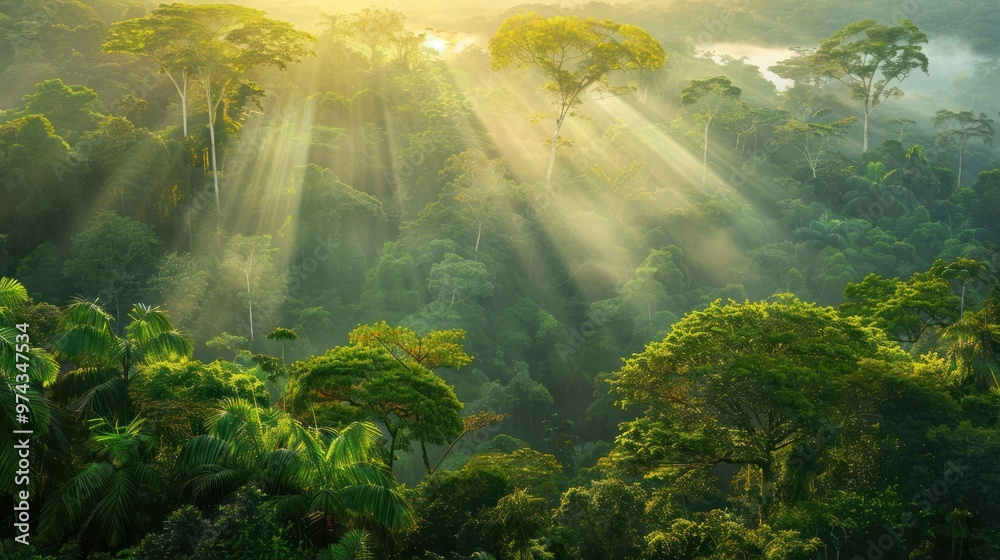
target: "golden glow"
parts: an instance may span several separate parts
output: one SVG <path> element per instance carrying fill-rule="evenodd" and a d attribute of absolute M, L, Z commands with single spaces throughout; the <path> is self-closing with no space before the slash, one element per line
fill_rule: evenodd
<path fill-rule="evenodd" d="M 442 38 L 438 37 L 434 35 L 429 35 L 424 42 L 424 46 L 425 46 L 439 53 L 442 53 L 448 50 L 449 46 L 446 40 Z"/>
<path fill-rule="evenodd" d="M 592 98 L 576 110 L 586 118 L 572 117 L 563 128 L 562 136 L 572 144 L 560 147 L 553 182 L 551 202 L 541 210 L 537 224 L 552 243 L 545 243 L 556 255 L 537 250 L 528 234 L 522 254 L 516 255 L 529 275 L 555 270 L 561 265 L 566 272 L 548 287 L 558 290 L 571 283 L 590 298 L 614 283 L 619 285 L 633 276 L 635 263 L 629 262 L 620 247 L 626 242 L 615 234 L 636 219 L 630 212 L 609 217 L 608 206 L 619 202 L 609 192 L 584 192 L 579 176 L 596 178 L 595 165 L 612 177 L 628 163 L 602 135 L 608 126 L 620 123 L 643 132 L 644 149 L 651 155 L 647 188 L 653 193 L 644 206 L 659 211 L 688 205 L 682 185 L 701 185 L 702 156 L 698 148 L 668 134 L 669 121 L 648 119 L 635 105 L 640 101 L 622 97 Z M 225 183 L 236 181 L 259 193 L 262 205 L 223 196 L 224 210 L 238 230 L 277 236 L 288 218 L 299 216 L 300 194 L 290 190 L 294 168 L 307 163 L 314 117 L 312 105 L 301 94 L 316 89 L 311 87 L 280 93 L 279 110 L 250 120 L 227 158 Z M 552 108 L 550 100 L 539 90 L 539 79 L 533 72 L 495 73 L 482 69 L 489 83 L 470 86 L 468 81 L 450 79 L 452 85 L 468 97 L 478 124 L 493 140 L 493 147 L 504 159 L 516 181 L 542 190 L 553 121 L 543 119 L 531 125 L 532 114 Z M 724 232 L 714 230 L 688 234 L 684 241 L 686 252 L 705 275 L 722 283 L 743 257 L 742 249 Z M 426 29 L 423 46 L 441 54 L 456 53 L 474 42 L 471 37 Z M 507 98 L 505 104 L 481 104 L 485 90 L 492 90 Z M 709 186 L 730 189 L 728 177 L 716 176 L 710 167 Z M 391 133 L 386 138 L 394 162 L 402 148 Z M 281 251 L 281 270 L 292 265 L 290 252 Z M 665 222 L 657 226 L 669 234 L 678 226 Z M 333 169 L 341 177 L 350 175 L 350 169 Z M 451 56 L 442 56 L 442 64 L 451 65 Z M 388 113 L 389 129 L 393 129 L 392 112 Z M 286 236 L 280 240 L 281 244 L 294 242 Z M 712 154 L 709 159 L 719 161 L 721 154 Z M 593 278 L 599 278 L 602 287 L 593 285 Z"/>

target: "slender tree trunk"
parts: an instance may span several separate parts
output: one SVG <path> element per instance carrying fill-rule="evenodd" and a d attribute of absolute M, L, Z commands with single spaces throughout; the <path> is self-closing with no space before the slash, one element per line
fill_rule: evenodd
<path fill-rule="evenodd" d="M 961 188 L 961 182 L 963 162 L 964 151 L 964 147 L 960 146 L 959 163 L 958 167 L 957 180 L 957 184 L 956 188 L 959 189 Z"/>
<path fill-rule="evenodd" d="M 475 261 L 479 262 L 478 261 L 478 254 L 481 237 L 483 225 L 483 220 L 479 220 L 478 229 L 476 241 L 475 246 Z"/>
<path fill-rule="evenodd" d="M 181 76 L 181 83 L 178 83 L 171 73 L 163 66 L 162 62 L 157 60 L 165 74 L 174 86 L 181 99 L 182 119 L 182 126 L 185 139 L 188 135 L 187 116 L 187 94 L 188 90 L 189 76 L 186 71 L 182 71 Z"/>
<path fill-rule="evenodd" d="M 470 431 L 466 430 L 461 433 L 450 445 L 433 468 L 429 470 L 428 474 L 432 474 L 438 469 L 445 459 L 450 453 L 458 442 L 460 440 Z"/>
<path fill-rule="evenodd" d="M 869 129 L 869 117 L 870 115 L 869 102 L 870 101 L 866 100 L 864 106 L 863 133 L 863 153 L 868 151 Z"/>
<path fill-rule="evenodd" d="M 391 473 L 394 464 L 395 456 L 396 432 L 390 430 L 390 443 L 388 465 Z"/>
<path fill-rule="evenodd" d="M 212 101 L 210 80 L 207 75 L 203 75 L 204 77 L 207 105 L 209 113 L 209 122 L 211 149 L 211 158 L 213 174 L 214 192 L 217 205 L 217 209 L 221 212 L 221 206 L 219 192 L 219 186 L 216 147 L 214 125 L 215 113 Z"/>
<path fill-rule="evenodd" d="M 550 159 L 546 176 L 546 186 L 551 185 L 551 179 L 554 167 L 559 135 L 566 116 L 565 114 L 561 113 L 557 120 L 557 124 L 552 137 L 552 144 L 550 154 Z"/>
<path fill-rule="evenodd" d="M 188 138 L 188 126 L 187 103 L 187 94 L 189 78 L 187 72 L 184 72 L 182 76 L 181 100 L 182 116 L 182 124 L 184 137 Z"/>
<path fill-rule="evenodd" d="M 425 443 L 423 439 L 420 440 L 422 455 L 422 459 L 426 469 L 429 474 L 431 468 L 429 462 L 428 456 Z"/>

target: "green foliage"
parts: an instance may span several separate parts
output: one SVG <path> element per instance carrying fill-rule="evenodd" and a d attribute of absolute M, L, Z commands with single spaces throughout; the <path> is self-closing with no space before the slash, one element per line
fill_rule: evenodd
<path fill-rule="evenodd" d="M 408 347 L 412 352 L 403 351 L 404 346 L 388 346 L 389 337 L 404 345 L 414 341 L 402 330 L 393 330 L 385 324 L 358 328 L 352 335 L 356 345 L 334 348 L 324 354 L 293 365 L 293 377 L 286 392 L 286 401 L 293 412 L 306 419 L 322 416 L 324 425 L 336 425 L 352 418 L 369 418 L 385 425 L 389 433 L 388 463 L 393 465 L 396 451 L 408 451 L 413 440 L 420 441 L 424 465 L 429 471 L 430 465 L 425 444 L 446 444 L 462 433 L 463 425 L 459 415 L 462 407 L 451 386 L 420 364 L 459 355 L 447 349 L 452 342 L 446 333 L 428 334 L 427 341 L 445 341 L 434 350 L 433 345 L 418 343 Z M 391 353 L 391 347 L 401 351 L 400 357 Z M 380 337 L 388 345 L 383 347 L 376 337 Z M 464 356 L 460 346 L 456 346 L 458 352 Z M 445 348 L 446 353 L 433 353 Z"/>
<path fill-rule="evenodd" d="M 115 319 L 96 303 L 84 300 L 78 300 L 66 309 L 61 320 L 58 344 L 60 356 L 74 363 L 77 367 L 61 378 L 60 384 L 66 394 L 76 397 L 75 408 L 88 414 L 114 413 L 121 418 L 128 418 L 128 386 L 137 367 L 163 361 L 185 361 L 193 352 L 193 345 L 182 333 L 173 327 L 165 311 L 142 304 L 134 305 L 128 315 L 129 323 L 125 325 L 123 334 L 119 335 L 114 328 Z"/>
<path fill-rule="evenodd" d="M 146 224 L 120 216 L 113 212 L 103 212 L 95 217 L 82 232 L 74 236 L 72 244 L 73 257 L 65 263 L 64 273 L 78 294 L 84 297 L 105 300 L 118 318 L 133 303 L 148 300 L 147 285 L 162 257 L 161 242 L 151 227 Z"/>
<path fill-rule="evenodd" d="M 67 86 L 58 78 L 37 83 L 34 93 L 23 96 L 23 115 L 42 115 L 53 125 L 55 132 L 73 144 L 85 133 L 94 129 L 106 116 L 102 114 L 104 109 L 95 91 L 85 86 Z"/>
<path fill-rule="evenodd" d="M 224 398 L 240 398 L 263 405 L 268 404 L 269 396 L 264 383 L 252 374 L 233 364 L 219 360 L 208 364 L 195 361 L 188 361 L 179 363 L 157 362 L 140 367 L 134 375 L 130 389 L 132 395 L 137 401 L 149 403 L 168 401 L 214 402 Z"/>
<path fill-rule="evenodd" d="M 551 144 L 552 149 L 546 181 L 550 183 L 561 128 L 573 109 L 584 101 L 583 97 L 589 90 L 619 93 L 628 88 L 612 85 L 610 79 L 611 73 L 623 70 L 653 70 L 663 67 L 666 62 L 666 54 L 657 40 L 638 26 L 617 23 L 609 19 L 581 18 L 574 16 L 560 16 L 545 18 L 533 12 L 513 16 L 504 21 L 489 43 L 492 70 L 535 66 L 542 72 L 546 80 L 541 88 L 553 99 L 556 111 L 541 115 L 556 122 Z"/>
<path fill-rule="evenodd" d="M 444 367 L 457 369 L 472 362 L 472 357 L 465 353 L 462 345 L 465 337 L 465 332 L 460 330 L 432 331 L 424 336 L 417 335 L 413 330 L 402 326 L 392 327 L 384 321 L 373 325 L 360 325 L 349 334 L 350 342 L 359 346 L 372 347 L 380 347 L 388 352 L 405 367 L 417 366 L 433 370 Z"/>
<path fill-rule="evenodd" d="M 150 560 L 168 558 L 175 560 L 237 560 L 250 554 L 257 558 L 276 560 L 292 556 L 301 557 L 308 553 L 303 543 L 297 543 L 295 537 L 258 488 L 250 486 L 239 491 L 230 502 L 222 505 L 207 518 L 195 507 L 188 505 L 174 511 L 165 521 L 162 529 L 145 537 L 139 546 L 127 550 L 124 554 L 128 560 Z"/>
<path fill-rule="evenodd" d="M 492 470 L 502 474 L 513 484 L 528 491 L 533 495 L 552 501 L 557 500 L 565 481 L 562 471 L 562 467 L 552 455 L 540 453 L 529 448 L 521 448 L 507 454 L 494 452 L 473 455 L 462 469 L 473 471 L 481 469 Z"/>
<path fill-rule="evenodd" d="M 100 419 L 93 422 L 90 428 L 90 442 L 93 461 L 64 485 L 56 497 L 45 502 L 40 522 L 43 532 L 57 538 L 73 531 L 79 531 L 81 537 L 93 536 L 113 547 L 137 541 L 144 522 L 148 524 L 148 516 L 143 514 L 144 508 L 156 502 L 165 485 L 152 462 L 156 441 L 142 430 L 143 420 L 137 419 L 123 426 Z"/>
<path fill-rule="evenodd" d="M 529 448 L 529 446 L 526 442 L 510 436 L 506 434 L 500 434 L 481 444 L 476 450 L 477 454 L 498 453 L 508 454 L 519 449 Z"/>
<path fill-rule="evenodd" d="M 490 282 L 488 273 L 484 264 L 465 259 L 453 253 L 449 253 L 444 255 L 444 260 L 432 266 L 427 286 L 429 294 L 437 299 L 439 303 L 447 304 L 449 308 L 468 299 L 491 296 L 493 292 L 493 286 Z"/>
<path fill-rule="evenodd" d="M 928 37 L 910 21 L 903 19 L 894 26 L 882 25 L 871 19 L 850 24 L 820 43 L 819 48 L 809 56 L 809 66 L 817 75 L 837 80 L 847 86 L 852 99 L 862 102 L 864 126 L 863 151 L 868 151 L 869 115 L 887 99 L 902 97 L 903 91 L 896 85 L 906 79 L 913 69 L 919 69 L 927 74 L 929 62 L 920 45 L 928 43 Z"/>
<path fill-rule="evenodd" d="M 842 313 L 869 319 L 894 339 L 911 344 L 918 342 L 928 329 L 939 329 L 946 326 L 956 319 L 955 308 L 956 298 L 947 282 L 932 272 L 916 273 L 907 280 L 887 279 L 874 274 L 867 275 L 860 283 L 848 283 L 844 293 L 844 302 L 839 306 Z"/>
<path fill-rule="evenodd" d="M 867 408 L 864 387 L 885 377 L 905 375 L 908 357 L 879 330 L 865 326 L 857 319 L 840 317 L 832 308 L 823 308 L 785 296 L 772 303 L 713 303 L 703 311 L 691 313 L 677 323 L 663 341 L 651 343 L 644 352 L 629 359 L 610 381 L 621 403 L 642 406 L 644 418 L 625 424 L 614 456 L 631 470 L 671 478 L 686 468 L 709 468 L 721 463 L 737 464 L 760 474 L 760 488 L 765 491 L 758 506 L 764 512 L 769 507 L 768 488 L 778 480 L 782 458 L 804 438 L 815 435 L 821 427 Z"/>
<path fill-rule="evenodd" d="M 560 537 L 584 560 L 614 558 L 640 558 L 643 546 L 645 493 L 640 484 L 629 485 L 617 479 L 608 479 L 594 482 L 587 486 L 570 488 L 562 496 L 560 505 L 554 514 L 554 521 L 559 526 Z"/>
<path fill-rule="evenodd" d="M 56 558 L 478 558 L 554 560 L 629 558 L 796 559 L 860 555 L 905 513 L 915 520 L 884 558 L 1000 558 L 996 464 L 1000 320 L 992 273 L 1000 262 L 1000 177 L 994 140 L 1000 11 L 989 1 L 902 4 L 884 0 L 724 2 L 542 6 L 469 15 L 463 5 L 427 29 L 393 8 L 319 16 L 320 40 L 258 10 L 235 3 L 145 5 L 135 0 L 0 0 L 0 278 L 0 323 L 0 428 L 13 437 L 18 392 L 31 398 L 30 504 L 45 515 L 29 547 L 0 545 L 0 556 Z M 960 37 L 981 57 L 949 82 L 909 82 L 911 73 L 948 62 L 927 37 Z M 761 43 L 798 46 L 771 70 L 788 82 L 781 91 L 757 65 L 765 50 L 733 50 Z M 521 183 L 545 157 L 550 165 L 545 183 Z M 0 472 L 14 472 L 19 457 L 0 444 Z M 553 128 L 540 136 L 517 125 L 551 118 Z M 114 420 L 88 431 L 84 420 L 97 414 Z M 849 138 L 856 116 L 865 124 L 856 143 Z M 20 488 L 6 478 L 4 501 Z M 510 80 L 498 70 L 529 70 Z M 467 19 L 460 33 L 448 19 Z"/>
<path fill-rule="evenodd" d="M 69 223 L 72 210 L 80 202 L 81 190 L 75 176 L 79 172 L 70 159 L 70 148 L 66 141 L 55 133 L 52 123 L 40 115 L 29 115 L 4 122 L 0 120 L 0 178 L 0 186 L 9 207 L 14 209 L 13 218 L 12 238 L 26 249 L 31 249 L 40 243 L 53 226 L 56 232 L 65 231 L 63 224 Z"/>
<path fill-rule="evenodd" d="M 217 504 L 247 484 L 258 484 L 283 518 L 305 523 L 308 517 L 316 517 L 330 524 L 356 524 L 373 523 L 385 529 L 400 530 L 412 524 L 412 513 L 395 480 L 379 459 L 381 432 L 371 423 L 352 423 L 340 431 L 307 429 L 281 411 L 262 409 L 243 399 L 224 399 L 211 431 L 192 439 L 182 452 L 179 462 L 193 500 L 197 503 Z"/>

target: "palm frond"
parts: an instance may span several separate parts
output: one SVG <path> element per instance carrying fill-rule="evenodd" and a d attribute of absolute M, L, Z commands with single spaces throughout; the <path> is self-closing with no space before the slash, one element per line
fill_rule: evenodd
<path fill-rule="evenodd" d="M 0 277 L 0 308 L 15 308 L 29 300 L 29 296 L 26 288 L 20 282 L 15 279 L 4 277 Z"/>
<path fill-rule="evenodd" d="M 109 377 L 103 382 L 89 389 L 74 401 L 72 405 L 75 410 L 89 417 L 102 416 L 114 414 L 120 410 L 125 392 L 124 380 L 120 376 L 114 375 Z"/>
<path fill-rule="evenodd" d="M 374 556 L 372 549 L 372 537 L 369 532 L 362 530 L 352 530 L 344 534 L 336 544 L 331 544 L 317 555 L 317 560 L 372 560 Z"/>
<path fill-rule="evenodd" d="M 198 470 L 199 474 L 191 478 L 185 486 L 190 489 L 193 502 L 200 504 L 213 504 L 218 503 L 244 485 L 250 480 L 249 472 L 237 467 L 229 467 L 221 465 L 207 465 Z"/>
<path fill-rule="evenodd" d="M 278 494 L 296 490 L 307 469 L 307 463 L 303 462 L 297 453 L 286 449 L 278 449 L 265 454 L 260 461 L 258 476 L 262 482 L 264 491 L 273 494 Z"/>
<path fill-rule="evenodd" d="M 193 346 L 189 340 L 173 327 L 166 313 L 157 307 L 151 307 L 138 303 L 129 314 L 131 321 L 126 328 L 126 337 L 133 342 L 137 354 L 142 357 L 138 361 L 144 361 L 149 362 L 175 360 L 189 357 L 193 352 Z"/>
<path fill-rule="evenodd" d="M 127 543 L 132 540 L 129 533 L 134 520 L 135 504 L 135 497 L 138 487 L 132 477 L 126 471 L 117 471 L 107 485 L 102 496 L 80 531 L 87 532 L 91 529 L 91 523 L 96 523 L 98 532 L 109 545 L 116 547 Z"/>
<path fill-rule="evenodd" d="M 58 538 L 68 534 L 83 524 L 92 511 L 93 505 L 103 493 L 115 473 L 114 467 L 106 463 L 95 463 L 89 465 L 81 472 L 75 476 L 55 495 L 50 497 L 43 506 L 39 525 L 40 530 L 43 534 Z"/>
<path fill-rule="evenodd" d="M 190 357 L 193 353 L 193 345 L 184 335 L 177 331 L 168 331 L 159 334 L 145 342 L 140 349 L 141 362 L 148 363 L 159 361 L 181 361 Z"/>
<path fill-rule="evenodd" d="M 392 530 L 402 530 L 412 526 L 414 519 L 414 513 L 410 504 L 400 492 L 393 488 L 389 488 L 379 485 L 355 485 L 343 489 L 337 493 L 338 499 L 345 509 L 360 518 L 368 518 Z"/>
<path fill-rule="evenodd" d="M 372 456 L 372 452 L 381 443 L 382 433 L 375 425 L 369 422 L 354 422 L 344 428 L 330 444 L 326 454 L 326 461 L 336 461 L 342 463 L 357 463 L 369 460 Z"/>

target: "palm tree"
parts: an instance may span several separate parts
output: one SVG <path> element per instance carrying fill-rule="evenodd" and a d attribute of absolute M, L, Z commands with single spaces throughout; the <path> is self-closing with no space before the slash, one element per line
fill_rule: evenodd
<path fill-rule="evenodd" d="M 193 354 L 193 347 L 190 341 L 172 326 L 166 312 L 158 307 L 136 304 L 128 314 L 130 322 L 125 328 L 122 336 L 115 332 L 113 317 L 95 302 L 77 300 L 66 309 L 61 321 L 61 336 L 58 344 L 61 355 L 74 362 L 78 368 L 65 375 L 61 384 L 66 393 L 78 396 L 76 403 L 78 410 L 91 414 L 97 411 L 112 411 L 120 407 L 120 419 L 128 421 L 128 384 L 137 367 L 156 362 L 185 360 Z"/>
<path fill-rule="evenodd" d="M 283 369 L 285 366 L 285 341 L 295 341 L 299 339 L 298 335 L 294 330 L 283 327 L 278 327 L 273 331 L 264 337 L 268 340 L 274 340 L 279 342 L 281 346 L 281 363 Z"/>
<path fill-rule="evenodd" d="M 806 227 L 801 227 L 795 230 L 794 235 L 799 241 L 797 245 L 813 249 L 821 249 L 827 246 L 832 246 L 839 249 L 845 248 L 847 244 L 844 234 L 847 226 L 845 222 L 835 219 L 830 219 L 826 214 L 819 220 L 814 220 Z"/>
<path fill-rule="evenodd" d="M 917 200 L 913 193 L 905 187 L 894 182 L 899 179 L 899 168 L 887 172 L 884 164 L 880 162 L 869 162 L 864 175 L 854 175 L 847 180 L 854 188 L 843 196 L 846 201 L 845 212 L 857 213 L 860 217 L 871 220 L 877 219 L 887 212 L 892 206 L 898 206 L 902 212 L 906 212 L 917 205 Z"/>
<path fill-rule="evenodd" d="M 41 514 L 40 527 L 44 533 L 58 538 L 78 529 L 82 538 L 98 538 L 109 546 L 118 547 L 136 540 L 136 521 L 141 505 L 136 496 L 141 492 L 163 492 L 165 485 L 153 466 L 156 454 L 155 439 L 142 431 L 143 419 L 137 419 L 126 425 L 112 424 L 103 419 L 95 419 L 92 423 L 89 445 L 94 461 L 88 464 L 53 496 L 46 501 Z"/>
<path fill-rule="evenodd" d="M 180 459 L 181 472 L 188 479 L 185 485 L 195 503 L 217 503 L 246 484 L 256 483 L 274 500 L 280 513 L 288 518 L 335 530 L 361 523 L 372 523 L 390 530 L 401 530 L 413 523 L 412 511 L 391 473 L 380 461 L 382 433 L 372 423 L 356 422 L 339 431 L 306 428 L 282 411 L 261 408 L 243 399 L 226 399 L 209 434 L 195 437 L 183 450 Z"/>
<path fill-rule="evenodd" d="M 49 401 L 44 395 L 44 388 L 49 386 L 57 380 L 58 364 L 50 353 L 36 346 L 29 333 L 30 326 L 18 321 L 17 314 L 30 300 L 26 289 L 19 281 L 8 278 L 0 278 L 0 381 L 0 445 L 0 473 L 15 473 L 18 459 L 15 448 L 15 430 L 33 429 L 35 438 L 47 436 L 53 426 Z M 0 491 L 13 493 L 15 476 L 6 476 L 0 483 Z M 26 406 L 26 413 L 18 413 L 18 405 Z"/>
<path fill-rule="evenodd" d="M 945 338 L 953 340 L 948 352 L 949 358 L 954 361 L 960 375 L 965 379 L 971 379 L 979 390 L 985 390 L 992 385 L 1000 390 L 1000 384 L 996 375 L 996 368 L 1000 361 L 1000 326 L 996 323 L 1000 315 L 1000 294 L 992 292 L 981 310 L 962 315 L 960 319 L 946 329 L 943 334 Z"/>
<path fill-rule="evenodd" d="M 353 530 L 348 532 L 335 544 L 331 544 L 325 549 L 321 550 L 317 556 L 317 560 L 370 560 L 374 558 L 372 551 L 371 538 L 371 534 L 363 530 Z"/>
<path fill-rule="evenodd" d="M 964 303 L 966 287 L 970 282 L 977 281 L 989 283 L 992 281 L 992 267 L 988 262 L 975 260 L 963 257 L 959 257 L 949 262 L 939 259 L 930 267 L 932 272 L 947 280 L 956 280 L 961 287 L 960 317 L 964 312 Z"/>

